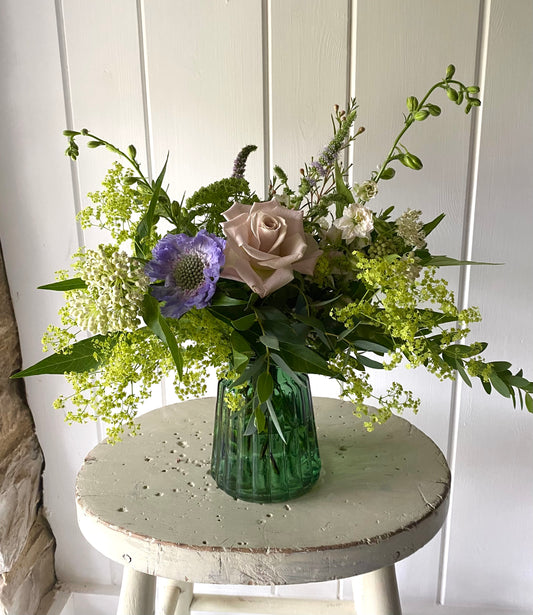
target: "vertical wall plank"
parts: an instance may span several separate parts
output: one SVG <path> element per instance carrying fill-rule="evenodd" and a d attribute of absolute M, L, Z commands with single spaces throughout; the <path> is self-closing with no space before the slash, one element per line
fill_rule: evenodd
<path fill-rule="evenodd" d="M 479 337 L 489 342 L 486 359 L 505 359 L 520 367 L 531 378 L 533 373 L 531 316 L 533 300 L 533 253 L 530 232 L 532 222 L 533 178 L 531 171 L 533 72 L 530 59 L 533 51 L 533 5 L 527 0 L 491 0 L 485 89 L 483 96 L 481 144 L 473 258 L 506 263 L 501 267 L 472 268 L 471 277 L 471 303 L 484 306 L 484 321 L 479 327 Z M 446 603 L 492 604 L 517 608 L 532 608 L 533 567 L 530 560 L 533 547 L 531 469 L 533 465 L 533 417 L 526 411 L 513 410 L 511 402 L 495 394 L 489 397 L 466 390 L 463 395 L 457 462 L 455 513 L 452 520 Z"/>
<path fill-rule="evenodd" d="M 87 128 L 93 133 L 116 145 L 124 151 L 131 142 L 135 145 L 139 153 L 138 157 L 146 173 L 146 163 L 143 98 L 143 88 L 140 63 L 139 32 L 136 3 L 129 0 L 117 0 L 111 3 L 104 0 L 98 0 L 88 3 L 81 0 L 69 0 L 63 3 L 63 21 L 68 68 L 72 121 L 74 129 Z M 108 168 L 119 157 L 103 148 L 92 150 L 86 148 L 86 139 L 79 139 L 80 153 L 76 166 L 79 177 L 80 202 L 81 208 L 88 203 L 87 193 L 98 190 Z M 90 249 L 102 242 L 109 242 L 110 238 L 106 232 L 90 229 L 84 232 L 85 243 Z"/>
<path fill-rule="evenodd" d="M 246 177 L 260 195 L 263 185 L 263 106 L 261 4 L 259 0 L 237 0 L 229 2 L 213 0 L 194 4 L 185 0 L 164 0 L 156 3 L 145 2 L 146 51 L 154 148 L 155 169 L 162 168 L 166 155 L 170 152 L 167 175 L 173 197 L 180 200 L 184 192 L 189 196 L 202 185 L 231 175 L 234 158 L 242 147 L 250 143 L 258 146 L 258 151 L 250 156 Z"/>
<path fill-rule="evenodd" d="M 347 84 L 347 74 L 349 14 L 347 1 L 331 2 L 325 0 L 303 3 L 296 0 L 272 0 L 270 16 L 271 43 L 270 47 L 271 63 L 271 110 L 272 160 L 287 172 L 291 184 L 296 185 L 299 179 L 299 169 L 314 156 L 316 158 L 332 136 L 330 117 L 335 103 L 343 107 L 348 97 Z"/>
<path fill-rule="evenodd" d="M 2 188 L 0 199 L 0 234 L 19 331 L 24 366 L 42 359 L 40 340 L 47 324 L 57 322 L 57 310 L 62 301 L 61 294 L 37 290 L 37 286 L 52 281 L 54 271 L 69 266 L 71 253 L 78 248 L 78 238 L 74 221 L 73 195 L 69 163 L 64 155 L 65 141 L 61 131 L 65 128 L 65 111 L 55 9 L 52 2 L 20 2 L 9 0 L 0 7 L 0 77 L 1 120 L 0 177 Z M 28 377 L 26 389 L 46 463 L 44 477 L 44 503 L 46 514 L 57 540 L 56 571 L 62 579 L 108 583 L 109 568 L 106 559 L 89 547 L 77 528 L 74 498 L 75 475 L 86 453 L 97 442 L 94 425 L 68 427 L 63 420 L 63 412 L 52 409 L 52 402 L 60 393 L 69 394 L 69 388 L 61 377 Z"/>
<path fill-rule="evenodd" d="M 367 129 L 356 142 L 354 175 L 356 180 L 367 179 L 374 168 L 383 160 L 403 125 L 406 96 L 415 95 L 420 99 L 431 85 L 443 77 L 448 63 L 456 64 L 458 78 L 467 83 L 473 82 L 479 7 L 477 2 L 422 0 L 378 2 L 360 0 L 356 3 L 355 90 L 359 105 L 359 122 Z M 377 211 L 394 204 L 397 215 L 408 208 L 422 210 L 426 221 L 444 211 L 447 217 L 430 238 L 429 244 L 433 253 L 460 257 L 469 158 L 470 119 L 440 91 L 431 99 L 442 108 L 442 115 L 413 126 L 402 141 L 414 153 L 420 156 L 424 164 L 424 170 L 414 172 L 399 165 L 395 179 L 380 184 L 380 194 L 371 204 Z M 451 385 L 419 370 L 408 371 L 400 367 L 396 371 L 373 376 L 378 390 L 396 379 L 422 399 L 422 409 L 418 416 L 406 416 L 432 437 L 443 450 L 447 450 Z M 399 583 L 403 595 L 435 600 L 438 582 L 439 542 L 437 537 L 426 547 L 398 566 Z M 449 278 L 452 289 L 457 287 L 458 271 L 440 271 Z"/>
<path fill-rule="evenodd" d="M 78 129 L 84 128 L 114 144 L 124 151 L 130 143 L 135 144 L 144 173 L 148 175 L 145 126 L 144 88 L 141 61 L 141 35 L 137 3 L 130 0 L 118 0 L 111 3 L 103 0 L 88 3 L 81 0 L 62 1 L 63 24 L 68 75 L 69 101 L 73 128 Z M 74 196 L 79 199 L 78 207 L 82 208 L 90 202 L 86 193 L 99 190 L 106 171 L 119 157 L 102 147 L 92 151 L 86 147 L 86 139 L 79 139 L 80 155 L 72 170 L 80 193 Z M 92 228 L 83 231 L 83 239 L 85 247 L 94 248 L 100 243 L 109 243 L 112 239 L 106 231 Z M 155 385 L 151 397 L 141 408 L 141 412 L 162 405 L 162 385 Z M 121 573 L 113 563 L 105 568 L 112 573 L 107 583 L 120 582 Z M 68 568 L 62 577 L 71 578 L 73 573 Z M 104 429 L 100 428 L 99 437 L 104 436 Z"/>
<path fill-rule="evenodd" d="M 246 144 L 255 144 L 259 149 L 248 158 L 246 178 L 261 197 L 264 184 L 264 125 L 263 58 L 261 8 L 261 0 L 241 0 L 226 2 L 215 0 L 199 3 L 184 1 L 166 0 L 156 3 L 144 2 L 144 22 L 148 80 L 147 84 L 153 145 L 154 173 L 158 173 L 169 153 L 166 178 L 169 184 L 169 194 L 177 200 L 192 195 L 199 187 L 231 175 L 234 158 Z M 169 382 L 165 391 L 165 403 L 178 401 Z M 208 395 L 216 395 L 216 379 L 212 373 L 208 383 Z"/>
<path fill-rule="evenodd" d="M 343 108 L 348 96 L 347 76 L 349 12 L 347 1 L 333 3 L 323 0 L 305 3 L 295 0 L 272 0 L 269 13 L 270 51 L 271 151 L 272 162 L 281 166 L 288 175 L 290 185 L 296 189 L 300 176 L 299 169 L 313 157 L 317 157 L 332 137 L 330 116 L 333 111 L 333 105 L 338 104 Z M 303 590 L 308 595 L 324 598 L 334 598 L 337 592 L 337 584 L 333 582 L 325 584 L 316 584 Z M 333 396 L 338 389 L 325 379 L 313 378 L 312 385 L 314 395 L 326 395 L 333 388 Z M 278 588 L 279 595 L 291 596 L 301 592 L 302 588 Z"/>
<path fill-rule="evenodd" d="M 355 150 L 355 179 L 363 180 L 382 159 L 401 125 L 406 95 L 419 95 L 453 62 L 466 83 L 474 78 L 479 0 L 352 1 L 209 0 L 199 3 L 165 0 L 156 2 L 57 0 L 63 11 L 70 107 L 75 127 L 87 127 L 123 146 L 134 141 L 146 167 L 149 154 L 157 172 L 169 150 L 169 192 L 176 197 L 230 173 L 234 156 L 245 143 L 256 143 L 261 150 L 251 156 L 248 177 L 260 195 L 264 182 L 263 148 L 296 180 L 302 163 L 317 155 L 330 136 L 329 116 L 333 103 L 345 104 L 349 91 L 348 74 L 350 10 L 355 11 L 353 80 L 359 103 L 359 123 L 367 127 Z M 74 193 L 62 132 L 66 120 L 55 14 L 52 3 L 4 1 L 0 9 L 0 65 L 2 116 L 0 231 L 26 366 L 41 358 L 39 339 L 46 325 L 54 320 L 61 297 L 35 290 L 56 268 L 65 267 L 78 244 L 73 202 L 97 186 L 113 157 L 105 151 L 82 152 L 78 164 L 80 191 Z M 492 0 L 475 233 L 474 259 L 506 262 L 505 268 L 477 268 L 472 271 L 470 301 L 482 305 L 486 321 L 474 334 L 491 343 L 491 358 L 508 358 L 531 373 L 531 331 L 524 326 L 531 314 L 530 204 L 533 191 L 530 171 L 532 76 L 530 65 L 533 17 L 530 0 Z M 505 399 L 485 396 L 479 389 L 463 395 L 446 598 L 448 603 L 497 604 L 533 608 L 527 589 L 533 581 L 529 555 L 533 547 L 533 535 L 526 521 L 533 504 L 528 470 L 531 466 L 531 415 L 513 411 Z M 424 160 L 424 170 L 418 173 L 401 168 L 393 182 L 383 184 L 375 207 L 420 208 L 428 218 L 445 210 L 447 218 L 431 238 L 432 251 L 460 256 L 468 169 L 470 119 L 441 95 L 442 117 L 414 127 L 405 142 Z M 75 471 L 97 438 L 94 425 L 67 427 L 50 405 L 59 392 L 68 392 L 61 378 L 28 379 L 27 391 L 46 459 L 45 504 L 58 541 L 58 570 L 61 580 L 109 584 L 109 565 L 81 537 L 76 524 L 73 494 Z M 423 397 L 423 410 L 414 420 L 446 451 L 451 387 L 421 373 L 401 371 L 391 375 Z M 432 602 L 437 589 L 438 539 L 398 567 L 402 595 Z M 312 588 L 316 595 L 332 597 L 335 585 Z M 99 233 L 85 233 L 88 246 L 100 241 Z M 324 394 L 324 381 L 316 380 L 315 394 Z M 261 8 L 267 7 L 268 41 Z M 311 591 L 307 587 L 286 589 L 288 593 Z"/>

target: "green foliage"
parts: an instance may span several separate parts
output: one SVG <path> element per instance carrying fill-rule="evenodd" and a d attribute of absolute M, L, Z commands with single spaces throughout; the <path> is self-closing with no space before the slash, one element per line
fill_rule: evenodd
<path fill-rule="evenodd" d="M 247 180 L 239 177 L 233 177 L 220 180 L 200 189 L 187 199 L 181 227 L 181 231 L 195 235 L 198 227 L 204 228 L 211 233 L 222 235 L 221 223 L 225 220 L 222 214 L 236 201 L 247 203 L 253 200 Z"/>
<path fill-rule="evenodd" d="M 438 117 L 443 111 L 429 98 L 442 89 L 447 99 L 469 111 L 480 104 L 477 86 L 467 86 L 455 78 L 455 66 L 449 65 L 445 74 L 423 97 L 408 96 L 404 123 L 382 164 L 365 181 L 349 185 L 349 167 L 343 164 L 342 154 L 365 129 L 354 129 L 358 107 L 352 99 L 345 111 L 336 106 L 332 116 L 333 136 L 319 154 L 301 169 L 299 185 L 291 189 L 287 173 L 277 164 L 267 197 L 302 213 L 300 236 L 292 235 L 300 215 L 286 211 L 287 218 L 251 228 L 249 252 L 265 252 L 269 259 L 248 262 L 253 274 L 265 279 L 278 273 L 284 285 L 261 297 L 232 271 L 228 280 L 222 273 L 208 307 L 188 310 L 178 319 L 164 317 L 165 306 L 150 293 L 156 285 L 173 283 L 177 277 L 177 263 L 157 281 L 150 281 L 143 271 L 162 232 L 195 236 L 201 229 L 223 238 L 224 213 L 235 203 L 250 204 L 260 201 L 243 177 L 248 157 L 257 147 L 248 145 L 236 157 L 232 176 L 202 187 L 186 200 L 172 200 L 163 187 L 167 161 L 155 181 L 144 176 L 135 146 L 129 145 L 123 150 L 85 129 L 64 131 L 68 141 L 67 155 L 76 160 L 80 154 L 78 141 L 85 138 L 89 149 L 107 148 L 129 167 L 116 162 L 105 177 L 102 191 L 89 194 L 92 203 L 78 215 L 83 227 L 96 226 L 109 232 L 114 243 L 76 253 L 73 273 L 59 272 L 57 281 L 40 288 L 65 292 L 65 304 L 60 310 L 61 326 L 50 325 L 43 338 L 43 346 L 54 353 L 15 377 L 64 372 L 74 391 L 70 399 L 58 398 L 55 407 L 68 407 L 67 420 L 80 421 L 100 418 L 107 423 L 110 440 L 118 439 L 124 424 L 133 429 L 137 405 L 149 396 L 153 385 L 172 373 L 178 397 L 205 396 L 207 371 L 213 367 L 234 381 L 228 398 L 236 411 L 246 410 L 250 415 L 245 434 L 264 430 L 268 420 L 281 432 L 276 414 L 274 370 L 279 369 L 297 381 L 302 373 L 317 373 L 336 379 L 370 430 L 395 412 L 418 409 L 420 401 L 395 381 L 384 394 L 374 392 L 367 373 L 371 369 L 391 369 L 403 362 L 409 368 L 423 367 L 441 379 L 460 377 L 469 387 L 476 378 L 488 394 L 494 391 L 533 413 L 533 384 L 507 362 L 482 360 L 487 343 L 466 341 L 470 324 L 480 320 L 477 308 L 457 309 L 453 294 L 435 272 L 438 266 L 478 264 L 431 254 L 426 239 L 442 220 L 444 213 L 425 223 L 421 211 L 408 209 L 396 217 L 392 205 L 378 214 L 368 204 L 377 196 L 379 181 L 393 179 L 398 165 L 421 171 L 424 162 L 401 141 L 411 126 Z M 265 235 L 273 238 L 269 247 L 255 247 Z M 125 242 L 135 252 L 133 258 L 120 248 Z M 378 404 L 376 412 L 365 405 L 370 398 Z M 287 232 L 292 237 L 281 249 Z M 241 258 L 251 257 L 245 249 Z"/>

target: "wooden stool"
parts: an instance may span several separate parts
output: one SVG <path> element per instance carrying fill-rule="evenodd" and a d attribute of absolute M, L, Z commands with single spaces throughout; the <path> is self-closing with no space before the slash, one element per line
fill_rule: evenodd
<path fill-rule="evenodd" d="M 118 615 L 153 615 L 157 577 L 166 580 L 160 589 L 162 614 L 183 615 L 196 611 L 303 614 L 311 612 L 312 604 L 319 613 L 354 613 L 352 603 L 287 599 L 193 595 L 193 583 L 260 585 L 281 585 L 324 581 L 352 577 L 356 615 L 402 615 L 393 564 L 425 545 L 438 531 L 446 516 L 451 473 L 441 452 L 429 438 L 404 419 L 394 417 L 370 434 L 352 414 L 352 405 L 332 399 L 316 398 L 314 404 L 323 469 L 319 480 L 309 493 L 288 503 L 255 504 L 233 499 L 217 488 L 209 473 L 215 399 L 202 399 L 168 406 L 141 416 L 141 436 L 126 436 L 119 445 L 99 444 L 88 455 L 77 478 L 77 507 L 79 526 L 86 539 L 101 553 L 125 566 Z"/>

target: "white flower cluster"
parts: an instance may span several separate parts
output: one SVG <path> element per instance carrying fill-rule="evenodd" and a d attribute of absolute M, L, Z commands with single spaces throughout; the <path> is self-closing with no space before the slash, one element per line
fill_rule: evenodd
<path fill-rule="evenodd" d="M 335 220 L 333 224 L 336 228 L 342 231 L 342 237 L 347 243 L 351 243 L 356 238 L 368 238 L 373 228 L 373 216 L 371 210 L 361 205 L 356 204 L 352 204 L 344 209 L 343 216 Z"/>
<path fill-rule="evenodd" d="M 143 265 L 112 245 L 100 245 L 98 250 L 86 250 L 78 254 L 78 260 L 74 267 L 87 285 L 86 289 L 70 292 L 70 314 L 81 328 L 95 334 L 106 334 L 112 332 L 137 329 L 140 324 L 139 315 L 143 298 L 149 284 L 149 278 L 144 274 Z"/>
<path fill-rule="evenodd" d="M 415 210 L 407 209 L 396 221 L 397 234 L 404 240 L 407 245 L 417 248 L 423 248 L 426 244 L 425 239 L 425 235 L 423 231 L 423 223 L 419 220 L 422 213 L 420 210 Z"/>

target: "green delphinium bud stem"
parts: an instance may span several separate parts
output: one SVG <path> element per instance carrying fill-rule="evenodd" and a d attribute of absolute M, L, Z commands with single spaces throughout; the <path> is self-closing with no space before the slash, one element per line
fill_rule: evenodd
<path fill-rule="evenodd" d="M 391 161 L 395 159 L 398 144 L 405 133 L 414 122 L 426 119 L 429 115 L 436 116 L 440 115 L 441 109 L 436 105 L 427 105 L 427 111 L 424 107 L 426 102 L 431 95 L 437 88 L 441 88 L 445 89 L 448 97 L 455 102 L 458 102 L 460 92 L 462 103 L 464 93 L 478 93 L 473 90 L 479 91 L 478 86 L 471 86 L 467 87 L 459 81 L 451 79 L 456 71 L 454 65 L 449 65 L 447 69 L 445 79 L 432 86 L 417 106 L 418 111 L 412 112 L 406 117 L 404 128 L 400 131 L 379 171 L 372 178 L 376 183 L 381 179 L 390 179 L 394 174 L 389 174 L 392 169 L 387 166 Z M 467 114 L 473 106 L 479 106 L 481 103 L 478 99 L 467 97 L 467 105 L 465 111 Z M 407 105 L 412 104 L 412 100 L 416 97 L 409 97 Z M 450 84 L 458 86 L 459 92 L 453 88 Z M 414 117 L 423 110 L 425 114 Z"/>
<path fill-rule="evenodd" d="M 411 96 L 407 98 L 407 100 L 406 104 L 408 111 L 412 112 L 416 111 L 418 107 L 418 100 L 415 96 Z"/>
<path fill-rule="evenodd" d="M 455 66 L 452 64 L 451 64 L 447 67 L 446 74 L 446 78 L 447 80 L 452 78 L 455 72 Z"/>

